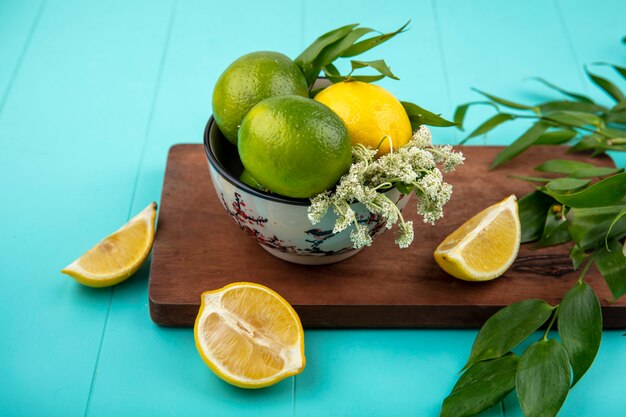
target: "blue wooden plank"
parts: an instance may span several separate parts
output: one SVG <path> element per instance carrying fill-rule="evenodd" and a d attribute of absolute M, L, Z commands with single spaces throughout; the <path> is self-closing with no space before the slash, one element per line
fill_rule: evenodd
<path fill-rule="evenodd" d="M 207 368 L 197 354 L 191 329 L 169 329 L 157 327 L 150 321 L 147 303 L 147 267 L 130 281 L 117 287 L 114 295 L 89 408 L 89 416 L 111 415 L 112 410 L 125 413 L 129 406 L 134 415 L 167 415 L 204 416 L 208 414 L 224 416 L 259 415 L 292 415 L 293 377 L 271 388 L 258 391 L 241 390 L 230 386 L 219 379 Z M 211 112 L 211 95 L 214 83 L 225 67 L 240 55 L 257 50 L 277 50 L 294 57 L 300 46 L 300 7 L 298 3 L 286 5 L 278 1 L 258 3 L 259 2 L 220 4 L 218 12 L 216 5 L 201 1 L 179 2 L 160 84 L 154 107 L 154 115 L 146 136 L 145 152 L 137 168 L 137 185 L 131 211 L 138 211 L 151 201 L 159 199 L 168 149 L 173 144 L 183 142 L 200 142 L 205 124 Z M 112 407 L 110 398 L 116 398 L 120 404 Z"/>
<path fill-rule="evenodd" d="M 578 73 L 581 79 L 584 79 L 585 91 L 595 99 L 610 104 L 611 100 L 590 83 L 583 71 L 583 66 L 602 61 L 625 65 L 624 54 L 626 47 L 620 40 L 626 35 L 623 16 L 626 6 L 625 2 L 618 0 L 603 0 L 595 2 L 592 7 L 581 1 L 566 1 L 554 0 L 561 19 L 561 25 L 569 40 L 569 46 L 571 53 L 578 65 Z M 591 70 L 618 81 L 619 79 L 613 71 L 603 67 L 590 66 Z M 624 86 L 623 80 L 621 85 Z"/>
<path fill-rule="evenodd" d="M 295 411 L 297 416 L 438 416 L 443 399 L 448 395 L 458 376 L 458 371 L 463 367 L 475 335 L 475 331 L 411 330 L 368 330 L 334 331 L 306 331 L 307 367 L 296 379 L 296 396 Z M 481 414 L 482 417 L 502 416 L 499 405 Z"/>
<path fill-rule="evenodd" d="M 133 183 L 127 179 L 135 174 L 161 50 L 152 40 L 163 35 L 169 14 L 169 2 L 97 2 L 65 1 L 47 4 L 11 90 L 11 95 L 0 120 L 0 193 L 3 197 L 0 214 L 3 219 L 0 243 L 3 260 L 0 264 L 0 325 L 2 332 L 0 371 L 0 414 L 15 416 L 83 416 L 85 408 L 111 292 L 82 287 L 57 271 L 100 239 L 126 222 Z"/>
<path fill-rule="evenodd" d="M 575 61 L 570 52 L 567 39 L 561 28 L 556 7 L 553 3 L 536 0 L 508 2 L 481 0 L 470 2 L 455 0 L 442 0 L 437 3 L 440 20 L 446 66 L 449 76 L 452 100 L 457 105 L 471 101 L 479 101 L 483 97 L 472 91 L 472 87 L 503 97 L 528 103 L 554 95 L 536 82 L 527 80 L 528 77 L 538 76 L 551 80 L 565 87 L 580 91 L 582 84 Z M 469 144 L 508 144 L 522 133 L 528 122 L 518 121 L 501 127 L 488 134 L 487 138 L 473 140 Z M 471 129 L 492 114 L 493 110 L 486 107 L 476 107 L 468 113 L 467 126 Z"/>
<path fill-rule="evenodd" d="M 2 57 L 2 65 L 0 65 L 0 116 L 9 96 L 10 86 L 17 75 L 36 29 L 45 5 L 45 1 L 31 1 L 7 0 L 0 3 L 0 19 L 2 23 L 0 26 L 0 57 Z"/>
<path fill-rule="evenodd" d="M 579 75 L 584 85 L 584 92 L 600 103 L 610 106 L 615 102 L 590 82 L 583 70 L 586 64 L 593 72 L 610 79 L 626 93 L 626 81 L 608 67 L 591 65 L 595 62 L 607 62 L 625 66 L 626 62 L 624 58 L 626 47 L 621 41 L 626 34 L 622 16 L 626 11 L 626 3 L 619 0 L 604 0 L 596 2 L 593 7 L 585 7 L 578 2 L 564 1 L 555 0 L 564 31 L 568 36 L 572 55 L 578 64 Z M 618 153 L 610 154 L 618 164 L 622 166 L 626 165 L 626 155 Z"/>

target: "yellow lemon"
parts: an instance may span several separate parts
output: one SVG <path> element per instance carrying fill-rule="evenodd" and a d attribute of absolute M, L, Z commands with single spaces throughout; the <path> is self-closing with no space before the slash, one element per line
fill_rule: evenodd
<path fill-rule="evenodd" d="M 390 142 L 395 150 L 407 143 L 412 138 L 412 130 L 409 118 L 399 100 L 388 91 L 377 85 L 356 81 L 344 81 L 332 85 L 323 90 L 316 95 L 314 99 L 330 107 L 343 120 L 346 125 L 353 144 L 359 143 L 372 148 L 379 148 L 379 154 L 383 155 L 390 151 Z"/>
<path fill-rule="evenodd" d="M 435 250 L 434 257 L 437 263 L 448 273 L 460 279 L 471 281 L 484 281 L 496 278 L 503 274 L 512 264 L 516 258 L 519 250 L 521 238 L 521 230 L 516 197 L 512 195 L 500 202 L 487 208 L 471 218 L 446 238 Z"/>
<path fill-rule="evenodd" d="M 300 373 L 305 366 L 304 345 L 304 332 L 298 315 L 287 301 L 271 289 L 259 284 L 244 282 L 237 282 L 217 290 L 204 292 L 201 297 L 202 304 L 195 322 L 194 331 L 196 346 L 202 358 L 211 370 L 228 383 L 243 388 L 260 388 L 272 385 L 289 376 Z"/>
<path fill-rule="evenodd" d="M 92 287 L 106 287 L 120 283 L 135 273 L 147 258 L 151 250 L 155 234 L 156 203 L 152 203 L 120 229 L 105 238 L 92 248 L 61 271 L 70 276 L 80 283 Z"/>

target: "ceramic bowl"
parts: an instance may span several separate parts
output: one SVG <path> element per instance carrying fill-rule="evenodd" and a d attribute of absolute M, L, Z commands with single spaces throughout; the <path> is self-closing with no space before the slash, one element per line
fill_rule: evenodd
<path fill-rule="evenodd" d="M 262 192 L 241 182 L 239 178 L 244 168 L 239 158 L 237 148 L 223 136 L 212 116 L 206 126 L 204 137 L 204 146 L 214 189 L 225 210 L 239 227 L 258 242 L 267 252 L 283 260 L 299 264 L 318 265 L 333 263 L 346 259 L 358 253 L 350 239 L 350 228 L 339 233 L 332 232 L 336 217 L 330 210 L 320 222 L 313 226 L 307 217 L 307 210 L 310 203 L 308 199 L 296 199 Z M 370 214 L 362 204 L 358 203 L 352 205 L 359 223 L 367 226 L 372 237 L 379 236 L 385 229 L 384 222 L 379 216 Z M 385 194 L 402 210 L 407 203 L 410 195 L 403 195 L 394 187 Z"/>

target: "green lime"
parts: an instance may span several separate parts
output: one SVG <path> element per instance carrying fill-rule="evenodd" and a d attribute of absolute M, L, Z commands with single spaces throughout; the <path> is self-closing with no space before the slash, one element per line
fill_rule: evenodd
<path fill-rule="evenodd" d="M 213 94 L 213 114 L 216 122 L 225 137 L 233 144 L 237 144 L 237 133 L 243 118 L 252 107 L 264 99 L 275 96 L 290 95 L 296 95 L 308 97 L 308 89 L 306 80 L 300 68 L 288 57 L 280 53 L 274 52 L 262 51 L 247 54 L 237 59 L 222 73 L 217 82 Z"/>
<path fill-rule="evenodd" d="M 252 187 L 261 191 L 267 191 L 267 188 L 266 188 L 253 177 L 248 170 L 244 169 L 242 173 L 239 178 L 241 182 L 242 182 Z"/>
<path fill-rule="evenodd" d="M 298 96 L 280 96 L 266 99 L 252 108 L 243 120 L 239 133 L 238 148 L 241 161 L 250 174 L 271 191 L 285 196 L 299 198 L 308 198 L 333 187 L 351 165 L 351 141 L 345 124 L 335 113 L 326 106 L 314 100 Z"/>

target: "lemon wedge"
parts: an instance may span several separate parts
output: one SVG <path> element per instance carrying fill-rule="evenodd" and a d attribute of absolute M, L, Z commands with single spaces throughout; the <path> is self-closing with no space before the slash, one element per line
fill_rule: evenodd
<path fill-rule="evenodd" d="M 151 250 L 155 234 L 156 203 L 153 202 L 141 212 L 120 229 L 105 238 L 92 248 L 61 271 L 70 276 L 80 283 L 92 287 L 105 287 L 115 285 L 125 280 L 135 273 L 147 258 Z"/>
<path fill-rule="evenodd" d="M 202 302 L 194 327 L 194 336 L 197 348 L 203 360 L 213 372 L 228 383 L 243 388 L 260 388 L 272 385 L 289 376 L 300 373 L 305 366 L 304 345 L 304 332 L 298 315 L 287 301 L 271 289 L 258 284 L 246 282 L 237 282 L 217 290 L 205 292 L 201 295 Z"/>
<path fill-rule="evenodd" d="M 509 268 L 516 258 L 518 253 L 521 239 L 521 229 L 517 201 L 515 195 L 511 195 L 500 202 L 487 208 L 471 218 L 447 237 L 435 250 L 434 257 L 437 263 L 448 273 L 460 279 L 471 281 L 485 281 L 499 277 Z"/>

